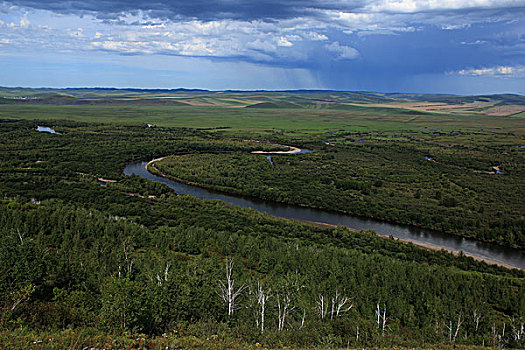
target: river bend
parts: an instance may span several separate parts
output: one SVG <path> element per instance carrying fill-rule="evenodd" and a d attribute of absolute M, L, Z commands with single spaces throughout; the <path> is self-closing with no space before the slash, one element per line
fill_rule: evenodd
<path fill-rule="evenodd" d="M 279 217 L 304 221 L 310 221 L 336 225 L 342 225 L 355 229 L 364 230 L 371 229 L 382 235 L 391 236 L 403 240 L 440 247 L 450 251 L 463 251 L 466 255 L 470 255 L 478 258 L 491 260 L 509 266 L 525 269 L 525 251 L 503 247 L 467 238 L 450 235 L 437 231 L 407 225 L 397 224 L 345 214 L 310 208 L 245 198 L 241 196 L 232 195 L 185 184 L 150 173 L 145 167 L 148 162 L 142 161 L 129 164 L 124 169 L 124 175 L 135 174 L 151 181 L 163 183 L 167 185 L 177 193 L 189 195 L 202 199 L 219 200 L 242 207 L 250 208 Z"/>

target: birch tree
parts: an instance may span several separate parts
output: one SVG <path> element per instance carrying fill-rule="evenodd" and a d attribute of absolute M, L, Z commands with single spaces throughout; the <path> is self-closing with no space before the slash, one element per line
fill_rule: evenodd
<path fill-rule="evenodd" d="M 480 311 L 477 308 L 473 310 L 473 319 L 475 326 L 475 330 L 478 331 L 479 325 L 482 315 Z"/>
<path fill-rule="evenodd" d="M 514 340 L 519 343 L 520 342 L 524 339 L 525 333 L 525 324 L 522 320 L 521 323 L 519 320 L 517 321 L 514 319 L 511 320 L 512 333 Z"/>
<path fill-rule="evenodd" d="M 23 244 L 23 235 L 21 234 L 19 229 L 17 227 L 17 234 L 20 241 L 20 244 Z"/>
<path fill-rule="evenodd" d="M 328 310 L 328 304 L 324 296 L 320 294 L 317 302 L 316 305 L 317 312 L 320 319 L 324 319 L 326 317 Z"/>
<path fill-rule="evenodd" d="M 497 346 L 503 348 L 504 344 L 504 340 L 505 334 L 506 325 L 507 324 L 503 323 L 502 332 L 500 335 L 499 332 L 498 332 L 496 324 L 494 323 L 492 328 L 493 342 L 493 346 L 496 346 L 496 342 L 497 342 Z"/>
<path fill-rule="evenodd" d="M 342 315 L 342 314 L 351 310 L 353 306 L 353 303 L 350 303 L 351 299 L 347 297 L 340 294 L 337 288 L 336 288 L 334 296 L 329 300 L 324 296 L 320 294 L 316 306 L 317 313 L 320 319 L 324 319 L 328 314 L 329 307 L 330 305 L 330 318 L 331 320 Z"/>
<path fill-rule="evenodd" d="M 118 278 L 121 278 L 121 270 L 125 275 L 125 277 L 130 277 L 132 273 L 133 269 L 133 265 L 134 263 L 132 259 L 130 258 L 129 254 L 130 246 L 128 243 L 128 239 L 126 238 L 122 243 L 124 258 L 124 264 L 123 268 L 119 263 L 118 268 Z"/>
<path fill-rule="evenodd" d="M 295 306 L 292 306 L 292 297 L 290 293 L 282 293 L 284 294 L 277 293 L 276 298 L 277 298 L 278 316 L 278 330 L 281 331 L 284 329 L 286 322 L 287 318 L 291 312 L 295 309 Z"/>
<path fill-rule="evenodd" d="M 456 340 L 458 334 L 462 323 L 461 314 L 461 312 L 458 317 L 458 320 L 455 327 L 452 320 L 449 320 L 449 325 L 445 327 L 449 330 L 449 343 L 451 344 L 455 344 Z"/>
<path fill-rule="evenodd" d="M 219 280 L 219 291 L 218 293 L 224 303 L 226 304 L 228 317 L 232 317 L 235 311 L 239 309 L 237 302 L 237 298 L 239 297 L 246 287 L 245 285 L 241 285 L 239 288 L 235 289 L 235 282 L 232 277 L 233 267 L 233 258 L 228 257 L 225 264 L 226 268 L 225 280 Z"/>
<path fill-rule="evenodd" d="M 340 295 L 337 289 L 336 288 L 335 295 L 332 299 L 331 315 L 331 319 L 335 318 L 333 316 L 338 317 L 342 314 L 347 312 L 351 310 L 353 306 L 353 302 L 349 304 L 350 300 L 348 297 Z"/>
<path fill-rule="evenodd" d="M 4 305 L 0 304 L 0 327 L 3 327 L 10 318 L 17 307 L 22 303 L 28 300 L 31 296 L 35 290 L 36 286 L 32 283 L 28 283 L 21 286 L 16 290 L 9 294 L 8 293 L 7 299 Z"/>
<path fill-rule="evenodd" d="M 280 331 L 284 330 L 287 321 L 290 315 L 296 308 L 295 304 L 300 290 L 304 286 L 303 284 L 304 280 L 300 276 L 300 275 L 296 273 L 294 274 L 287 274 L 284 279 L 279 288 L 276 294 L 278 317 L 278 330 Z"/>
<path fill-rule="evenodd" d="M 164 282 L 168 281 L 169 274 L 169 270 L 171 266 L 171 264 L 167 263 L 163 273 L 157 273 L 155 277 L 159 286 L 161 286 Z"/>
<path fill-rule="evenodd" d="M 385 331 L 387 327 L 387 319 L 388 321 L 386 303 L 384 303 L 383 310 L 381 311 L 379 302 L 377 302 L 376 307 L 377 327 L 382 329 L 382 335 L 384 336 Z"/>
<path fill-rule="evenodd" d="M 256 304 L 255 321 L 257 327 L 260 328 L 262 335 L 264 332 L 265 326 L 266 306 L 267 302 L 270 298 L 271 289 L 265 290 L 259 280 L 255 291 Z"/>

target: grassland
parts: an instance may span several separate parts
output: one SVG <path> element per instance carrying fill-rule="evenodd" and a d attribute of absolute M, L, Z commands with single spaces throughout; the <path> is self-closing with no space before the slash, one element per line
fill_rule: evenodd
<path fill-rule="evenodd" d="M 456 131 L 481 131 L 500 133 L 513 133 L 522 136 L 525 132 L 525 117 L 500 117 L 422 113 L 389 108 L 349 107 L 343 110 L 279 109 L 244 109 L 224 107 L 182 106 L 89 106 L 67 105 L 63 106 L 51 105 L 0 105 L 0 119 L 15 119 L 46 120 L 52 123 L 57 120 L 70 120 L 90 122 L 134 123 L 149 123 L 161 126 L 200 128 L 228 128 L 232 131 L 252 131 L 261 132 L 276 131 L 312 133 L 343 131 L 420 131 L 431 130 L 447 132 Z"/>
<path fill-rule="evenodd" d="M 215 91 L 178 89 L 174 90 L 101 89 L 13 89 L 0 87 L 0 104 L 83 105 L 150 105 L 241 108 L 270 109 L 351 110 L 357 107 L 374 109 L 375 108 L 400 109 L 407 111 L 418 112 L 483 115 L 492 116 L 522 116 L 525 112 L 525 97 L 518 95 L 508 94 L 476 96 L 409 94 L 387 94 L 368 92 L 314 91 Z"/>

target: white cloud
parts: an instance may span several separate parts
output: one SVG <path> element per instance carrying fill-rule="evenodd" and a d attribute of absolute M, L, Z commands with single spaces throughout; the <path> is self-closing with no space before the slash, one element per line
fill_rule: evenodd
<path fill-rule="evenodd" d="M 22 17 L 19 22 L 20 27 L 25 28 L 29 27 L 30 23 L 30 22 L 27 17 L 28 15 L 27 11 Z"/>
<path fill-rule="evenodd" d="M 525 14 L 525 0 L 519 0 L 392 0 L 371 0 L 365 6 L 349 11 L 344 9 L 338 10 L 320 10 L 321 15 L 329 19 L 330 26 L 335 26 L 346 34 L 356 33 L 360 35 L 374 34 L 393 35 L 403 32 L 420 30 L 424 26 L 434 26 L 443 30 L 458 30 L 470 28 L 473 24 L 520 21 Z"/>
<path fill-rule="evenodd" d="M 77 38 L 84 37 L 83 30 L 83 28 L 78 28 L 76 29 L 68 30 L 69 35 L 74 38 Z"/>
<path fill-rule="evenodd" d="M 28 12 L 20 9 L 10 13 L 8 24 L 2 26 L 7 37 L 13 39 L 21 50 L 39 50 L 49 48 L 64 51 L 80 51 L 98 50 L 111 51 L 118 54 L 159 54 L 181 56 L 198 56 L 224 58 L 237 58 L 252 61 L 268 62 L 278 60 L 282 61 L 305 62 L 312 52 L 309 43 L 330 40 L 324 32 L 324 23 L 313 20 L 292 19 L 279 21 L 264 21 L 260 20 L 248 21 L 224 19 L 211 21 L 187 20 L 172 21 L 167 19 L 154 21 L 143 13 L 125 14 L 119 20 L 103 21 L 87 14 L 80 18 L 71 14 L 56 15 L 46 10 L 32 10 Z M 21 20 L 31 24 L 23 28 L 18 24 Z"/>
<path fill-rule="evenodd" d="M 326 35 L 317 33 L 318 32 L 307 32 L 302 34 L 302 36 L 306 39 L 308 39 L 314 41 L 323 41 L 328 40 L 328 37 Z"/>
<path fill-rule="evenodd" d="M 337 59 L 353 59 L 358 57 L 359 56 L 359 52 L 354 48 L 353 47 L 340 45 L 339 42 L 336 41 L 330 44 L 326 45 L 325 44 L 325 48 L 332 52 L 336 53 L 338 54 Z"/>
<path fill-rule="evenodd" d="M 293 43 L 289 41 L 286 37 L 280 37 L 278 40 L 278 46 L 285 47 L 289 47 L 293 46 Z"/>
<path fill-rule="evenodd" d="M 470 9 L 482 9 L 503 8 L 523 6 L 524 4 L 523 0 L 383 0 L 379 1 L 375 1 L 365 7 L 368 11 L 375 12 L 413 13 L 428 11 L 434 11 Z"/>
<path fill-rule="evenodd" d="M 462 23 L 464 24 L 445 24 L 441 25 L 441 29 L 446 30 L 457 30 L 466 28 L 470 27 L 470 24 L 466 23 L 467 24 Z"/>
<path fill-rule="evenodd" d="M 478 40 L 480 39 L 473 41 L 462 41 L 461 44 L 464 45 L 479 45 L 487 43 L 487 41 L 483 40 Z"/>
<path fill-rule="evenodd" d="M 493 67 L 469 68 L 460 70 L 454 73 L 464 76 L 468 76 L 479 77 L 483 76 L 496 77 L 511 77 L 516 78 L 521 77 L 525 77 L 525 66 L 495 66 Z"/>

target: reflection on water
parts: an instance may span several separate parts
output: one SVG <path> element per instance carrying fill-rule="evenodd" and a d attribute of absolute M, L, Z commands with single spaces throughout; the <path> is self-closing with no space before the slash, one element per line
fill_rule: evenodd
<path fill-rule="evenodd" d="M 176 181 L 152 174 L 145 169 L 146 162 L 138 162 L 127 165 L 124 170 L 125 175 L 135 174 L 154 182 L 160 182 L 166 184 L 180 194 L 184 194 L 203 199 L 212 199 L 219 200 L 246 208 L 252 208 L 261 212 L 265 212 L 271 215 L 284 218 L 319 222 L 336 225 L 342 225 L 352 228 L 363 230 L 371 229 L 382 235 L 391 235 L 397 238 L 432 244 L 449 250 L 460 251 L 480 257 L 498 261 L 513 266 L 525 269 L 525 252 L 515 249 L 502 247 L 470 239 L 445 234 L 441 232 L 406 225 L 387 223 L 382 221 L 315 209 L 244 198 L 240 196 L 229 195 L 180 183 Z"/>
<path fill-rule="evenodd" d="M 40 132 L 46 132 L 54 134 L 62 134 L 58 132 L 49 127 L 41 126 L 37 126 L 37 128 L 36 130 Z"/>

